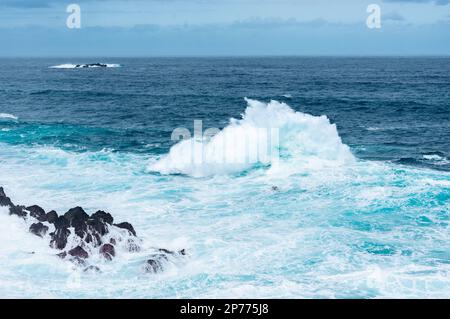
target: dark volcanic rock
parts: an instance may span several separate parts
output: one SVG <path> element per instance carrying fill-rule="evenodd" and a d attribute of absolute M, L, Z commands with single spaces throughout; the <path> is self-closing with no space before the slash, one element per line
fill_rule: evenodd
<path fill-rule="evenodd" d="M 72 208 L 63 215 L 59 216 L 54 210 L 47 213 L 40 207 L 35 205 L 29 207 L 14 205 L 8 196 L 7 197 L 2 187 L 0 187 L 0 206 L 8 207 L 10 215 L 16 215 L 22 217 L 27 220 L 36 222 L 31 224 L 29 231 L 34 234 L 41 237 L 45 237 L 49 229 L 46 222 L 54 225 L 55 230 L 50 233 L 50 246 L 61 251 L 55 255 L 63 259 L 67 259 L 79 266 L 83 267 L 84 271 L 99 271 L 98 267 L 86 261 L 89 257 L 89 253 L 94 247 L 98 247 L 100 255 L 107 260 L 112 260 L 115 256 L 115 246 L 118 242 L 125 244 L 130 252 L 141 251 L 141 239 L 137 236 L 134 228 L 130 223 L 125 222 L 114 224 L 114 219 L 112 215 L 103 211 L 98 211 L 90 216 L 80 207 Z M 153 250 L 153 254 L 149 256 L 145 263 L 145 270 L 150 273 L 156 273 L 164 270 L 165 264 L 187 254 L 185 250 L 175 251 L 161 248 Z M 76 247 L 68 246 L 68 240 L 73 228 L 75 235 L 81 238 L 76 238 L 78 243 Z M 114 233 L 114 238 L 106 237 L 111 229 L 117 230 L 117 228 L 125 229 L 129 232 L 127 236 L 124 230 L 118 234 Z M 33 219 L 27 219 L 28 213 Z"/>
<path fill-rule="evenodd" d="M 115 226 L 123 229 L 127 229 L 133 236 L 136 236 L 136 233 L 133 227 L 130 223 L 126 222 L 121 222 L 123 223 L 115 224 L 113 225 Z"/>
<path fill-rule="evenodd" d="M 81 238 L 86 239 L 87 242 L 91 242 L 92 241 L 92 237 L 87 233 L 87 225 L 86 221 L 80 219 L 74 218 L 71 223 L 71 226 L 74 227 L 75 234 Z"/>
<path fill-rule="evenodd" d="M 114 220 L 111 214 L 107 213 L 103 211 L 97 211 L 96 213 L 92 214 L 90 218 L 93 219 L 102 221 L 110 225 L 112 225 Z"/>
<path fill-rule="evenodd" d="M 11 198 L 7 197 L 4 191 L 3 187 L 0 187 L 0 206 L 5 206 L 10 207 L 14 206 L 14 205 L 10 199 Z"/>
<path fill-rule="evenodd" d="M 48 222 L 53 224 L 56 220 L 58 217 L 58 215 L 56 211 L 53 210 L 49 212 L 46 215 L 46 219 Z"/>
<path fill-rule="evenodd" d="M 89 226 L 90 233 L 99 239 L 99 237 L 103 236 L 108 233 L 108 225 L 111 225 L 113 222 L 113 217 L 108 213 L 102 211 L 98 211 L 92 215 L 87 221 L 87 225 Z"/>
<path fill-rule="evenodd" d="M 70 231 L 68 230 L 69 224 L 68 220 L 63 216 L 59 216 L 55 221 L 54 223 L 55 227 L 55 231 L 54 232 L 50 234 L 51 238 L 50 245 L 55 248 L 60 249 L 66 248 L 65 247 L 67 243 L 67 239 L 70 234 Z"/>
<path fill-rule="evenodd" d="M 64 218 L 69 222 L 69 226 L 74 228 L 75 234 L 81 238 L 83 238 L 88 237 L 86 241 L 91 243 L 92 239 L 87 233 L 87 226 L 86 222 L 89 218 L 89 215 L 80 207 L 76 207 L 69 210 L 69 211 L 64 214 Z"/>
<path fill-rule="evenodd" d="M 27 207 L 26 210 L 28 210 L 30 212 L 30 216 L 31 216 L 37 219 L 38 221 L 43 222 L 47 221 L 45 210 L 40 207 L 36 205 L 32 205 L 34 206 Z"/>
<path fill-rule="evenodd" d="M 14 205 L 10 199 L 9 197 L 3 196 L 5 197 L 0 196 L 0 206 L 4 206 L 9 207 L 14 206 Z"/>
<path fill-rule="evenodd" d="M 60 229 L 67 228 L 70 226 L 69 222 L 64 216 L 60 216 L 54 221 L 54 225 L 56 229 Z"/>
<path fill-rule="evenodd" d="M 40 237 L 44 237 L 44 236 L 47 232 L 49 228 L 40 222 L 39 222 L 31 225 L 29 229 L 30 232 Z"/>
<path fill-rule="evenodd" d="M 68 221 L 70 226 L 73 226 L 73 223 L 74 221 L 79 222 L 86 222 L 89 217 L 89 215 L 80 207 L 76 207 L 69 210 L 69 211 L 64 214 L 64 216 Z"/>
<path fill-rule="evenodd" d="M 115 250 L 113 245 L 109 244 L 105 244 L 100 247 L 100 253 L 104 258 L 108 260 L 112 260 L 112 259 L 115 255 Z"/>
<path fill-rule="evenodd" d="M 25 217 L 27 216 L 27 212 L 25 211 L 24 210 L 25 207 L 23 206 L 10 206 L 9 211 L 10 215 L 16 215 L 20 217 Z"/>
<path fill-rule="evenodd" d="M 168 261 L 168 257 L 164 254 L 155 254 L 150 256 L 150 257 L 146 262 L 145 267 L 145 271 L 151 273 L 155 273 L 159 272 L 163 270 L 163 263 L 167 261 Z"/>
<path fill-rule="evenodd" d="M 54 232 L 50 233 L 51 238 L 50 245 L 55 248 L 60 249 L 64 249 L 67 243 L 67 239 L 70 234 L 70 231 L 66 228 L 62 229 L 59 229 Z"/>
<path fill-rule="evenodd" d="M 77 258 L 85 259 L 89 257 L 88 253 L 82 248 L 82 247 L 78 246 L 74 248 L 70 250 L 69 250 L 68 254 L 74 257 L 79 257 Z"/>

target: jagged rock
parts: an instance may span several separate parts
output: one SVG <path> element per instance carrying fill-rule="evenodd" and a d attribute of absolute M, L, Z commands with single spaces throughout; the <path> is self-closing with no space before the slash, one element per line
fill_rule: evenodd
<path fill-rule="evenodd" d="M 4 206 L 9 207 L 15 206 L 14 205 L 9 197 L 7 197 L 4 191 L 3 187 L 0 187 L 0 206 Z"/>
<path fill-rule="evenodd" d="M 74 228 L 75 234 L 81 238 L 85 238 L 87 235 L 87 226 L 86 222 L 89 218 L 89 215 L 80 207 L 76 207 L 69 210 L 69 211 L 64 214 L 64 218 L 69 222 L 69 226 Z M 88 240 L 89 242 L 92 240 Z"/>
<path fill-rule="evenodd" d="M 45 210 L 40 207 L 36 205 L 32 205 L 34 206 L 27 207 L 26 210 L 28 210 L 30 212 L 30 216 L 31 216 L 37 219 L 38 221 L 43 222 L 47 221 Z"/>
<path fill-rule="evenodd" d="M 108 64 L 98 63 L 90 63 L 88 64 L 78 64 L 74 67 L 77 68 L 83 68 L 100 67 L 105 67 L 106 69 L 107 65 Z"/>
<path fill-rule="evenodd" d="M 105 244 L 100 247 L 100 253 L 104 258 L 108 260 L 112 260 L 112 259 L 115 255 L 115 250 L 113 245 L 109 244 Z"/>
<path fill-rule="evenodd" d="M 39 222 L 31 225 L 29 229 L 30 232 L 40 237 L 44 237 L 47 232 L 49 228 L 40 222 Z"/>
<path fill-rule="evenodd" d="M 132 225 L 127 222 L 113 224 L 114 220 L 112 215 L 103 211 L 98 211 L 90 216 L 80 207 L 76 207 L 71 209 L 63 215 L 59 216 L 55 211 L 51 211 L 46 214 L 42 208 L 36 205 L 27 207 L 14 205 L 8 196 L 7 197 L 2 187 L 0 187 L 0 206 L 4 206 L 9 207 L 9 213 L 15 215 L 26 218 L 28 211 L 31 217 L 36 218 L 38 222 L 31 224 L 29 231 L 41 237 L 45 236 L 50 228 L 42 222 L 47 222 L 53 224 L 55 229 L 50 235 L 50 246 L 62 250 L 57 256 L 63 259 L 66 258 L 80 266 L 87 267 L 84 271 L 99 271 L 98 267 L 88 264 L 85 260 L 90 257 L 86 247 L 95 247 L 100 246 L 99 251 L 104 258 L 111 260 L 115 255 L 115 249 L 116 241 L 124 242 L 130 252 L 141 251 L 140 239 L 136 237 L 136 233 Z M 169 262 L 169 257 L 172 258 L 186 254 L 185 250 L 175 251 L 161 248 L 146 261 L 145 268 L 147 272 L 155 273 L 163 270 L 164 263 Z M 118 236 L 114 238 L 105 237 L 112 227 L 117 227 L 122 229 L 126 229 L 131 236 Z M 71 234 L 72 227 L 74 228 L 75 234 L 81 238 L 77 247 L 67 247 L 68 238 Z M 106 242 L 102 246 L 102 240 Z"/>
<path fill-rule="evenodd" d="M 23 218 L 27 216 L 27 212 L 25 211 L 24 210 L 25 207 L 23 206 L 10 206 L 9 211 L 10 215 L 16 215 Z"/>
<path fill-rule="evenodd" d="M 76 207 L 69 210 L 69 211 L 64 214 L 64 216 L 68 221 L 70 226 L 73 226 L 73 222 L 76 221 L 83 221 L 85 222 L 89 217 L 89 215 L 80 207 Z"/>
<path fill-rule="evenodd" d="M 74 257 L 81 258 L 81 259 L 85 259 L 89 257 L 88 253 L 80 246 L 78 246 L 68 251 L 68 254 Z"/>
<path fill-rule="evenodd" d="M 46 219 L 49 223 L 53 224 L 56 220 L 58 217 L 58 215 L 56 211 L 53 210 L 49 212 L 46 215 Z"/>
<path fill-rule="evenodd" d="M 10 199 L 9 197 L 4 196 L 0 196 L 0 206 L 4 206 L 9 207 L 14 206 L 14 205 Z"/>
<path fill-rule="evenodd" d="M 67 239 L 70 234 L 70 232 L 68 229 L 69 225 L 69 221 L 63 216 L 59 216 L 54 222 L 55 230 L 54 232 L 50 233 L 51 239 L 50 245 L 55 248 L 60 249 L 66 248 L 65 247 L 67 243 Z"/>
<path fill-rule="evenodd" d="M 102 211 L 97 211 L 96 213 L 92 214 L 90 218 L 87 220 L 87 224 L 89 227 L 90 232 L 94 235 L 98 237 L 97 232 L 99 236 L 103 236 L 108 233 L 108 223 L 110 226 L 113 222 L 113 217 L 108 213 L 106 213 Z"/>
<path fill-rule="evenodd" d="M 159 272 L 163 270 L 163 263 L 167 261 L 168 261 L 168 257 L 164 254 L 155 254 L 150 256 L 150 257 L 146 262 L 145 267 L 145 271 L 151 273 L 155 273 Z"/>
<path fill-rule="evenodd" d="M 101 220 L 108 224 L 112 225 L 114 220 L 111 214 L 107 213 L 103 211 L 97 211 L 97 212 L 91 215 L 91 219 L 94 219 Z"/>
<path fill-rule="evenodd" d="M 55 220 L 54 225 L 56 229 L 68 228 L 70 225 L 68 220 L 63 216 L 60 216 Z"/>
<path fill-rule="evenodd" d="M 123 223 L 115 224 L 113 225 L 115 226 L 123 229 L 127 229 L 133 236 L 136 236 L 136 233 L 133 227 L 130 223 L 126 222 L 121 222 Z"/>

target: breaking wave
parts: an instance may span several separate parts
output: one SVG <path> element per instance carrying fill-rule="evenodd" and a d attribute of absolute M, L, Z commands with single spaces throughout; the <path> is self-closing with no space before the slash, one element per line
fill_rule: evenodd
<path fill-rule="evenodd" d="M 231 119 L 229 125 L 209 139 L 205 137 L 196 137 L 183 140 L 172 147 L 169 153 L 150 166 L 150 170 L 165 174 L 184 174 L 199 177 L 213 175 L 218 175 L 241 172 L 254 166 L 262 165 L 273 169 L 287 165 L 298 170 L 311 170 L 348 163 L 355 160 L 348 146 L 342 143 L 335 124 L 331 124 L 327 116 L 315 116 L 295 111 L 287 104 L 272 100 L 268 103 L 250 99 L 246 99 L 248 105 L 241 119 Z"/>

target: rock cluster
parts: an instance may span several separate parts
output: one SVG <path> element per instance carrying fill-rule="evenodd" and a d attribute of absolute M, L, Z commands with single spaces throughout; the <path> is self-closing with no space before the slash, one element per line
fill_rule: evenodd
<path fill-rule="evenodd" d="M 100 67 L 107 67 L 107 64 L 99 63 L 90 63 L 88 64 L 78 64 L 74 67 L 77 68 L 83 68 Z"/>
<path fill-rule="evenodd" d="M 94 250 L 106 261 L 111 261 L 116 255 L 117 240 L 126 243 L 127 250 L 131 252 L 141 251 L 140 242 L 133 226 L 127 222 L 115 223 L 112 215 L 101 210 L 90 215 L 84 211 L 82 207 L 71 208 L 65 213 L 61 215 L 54 211 L 45 212 L 45 210 L 38 205 L 28 206 L 15 205 L 5 193 L 4 189 L 0 186 L 0 206 L 9 207 L 9 215 L 15 215 L 32 222 L 29 228 L 30 232 L 42 238 L 49 238 L 50 246 L 61 251 L 56 255 L 62 258 L 67 258 L 83 266 Z M 185 256 L 185 249 L 177 252 L 159 248 L 156 253 L 149 254 L 144 266 L 145 272 L 156 273 L 162 271 L 165 265 L 171 258 Z M 112 230 L 123 235 L 110 237 Z M 87 270 L 100 269 L 96 266 L 90 265 Z"/>

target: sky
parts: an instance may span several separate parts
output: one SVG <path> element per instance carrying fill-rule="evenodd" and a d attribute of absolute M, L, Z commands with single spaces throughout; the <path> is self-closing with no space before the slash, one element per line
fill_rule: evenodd
<path fill-rule="evenodd" d="M 78 0 L 0 0 L 0 56 L 197 56 L 266 55 L 450 55 L 450 0 L 251 0 Z M 65 23 L 69 15 L 65 10 L 70 3 L 78 4 L 81 9 L 81 28 L 69 29 Z M 369 4 L 378 4 L 381 10 L 381 28 L 371 29 L 366 26 L 366 19 L 371 14 L 366 11 Z"/>

